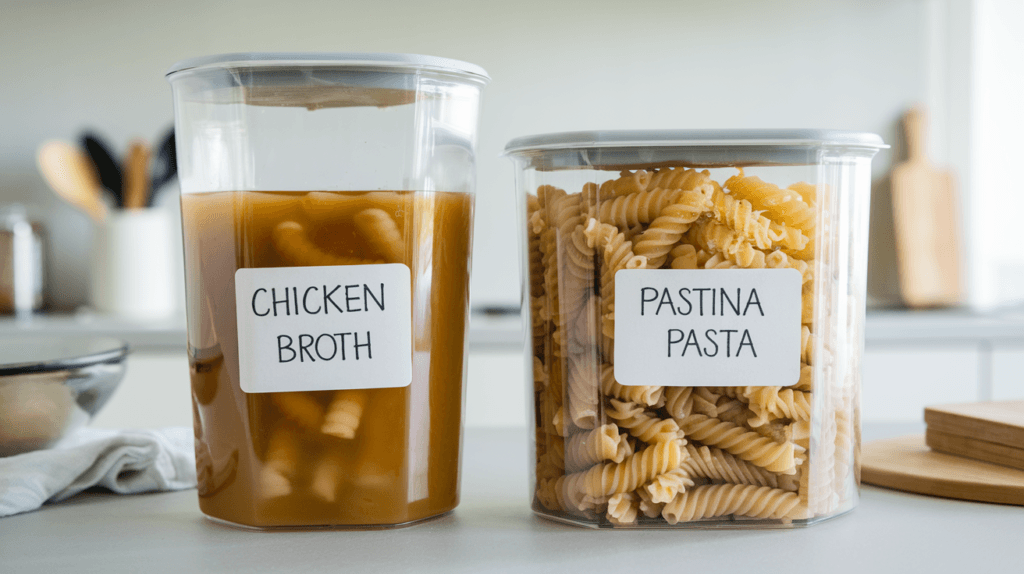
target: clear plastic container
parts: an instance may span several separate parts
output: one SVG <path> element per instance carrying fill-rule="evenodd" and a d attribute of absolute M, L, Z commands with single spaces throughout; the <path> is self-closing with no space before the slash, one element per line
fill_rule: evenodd
<path fill-rule="evenodd" d="M 397 54 L 285 54 L 225 54 L 181 62 L 167 72 L 174 94 L 178 167 L 182 193 L 188 324 L 200 509 L 211 518 L 253 527 L 381 527 L 402 525 L 450 512 L 458 503 L 477 119 L 480 94 L 489 77 L 477 66 L 447 59 Z"/>
<path fill-rule="evenodd" d="M 859 404 L 865 304 L 866 251 L 871 159 L 884 143 L 874 134 L 809 130 L 581 132 L 525 137 L 510 141 L 505 150 L 515 163 L 522 235 L 524 307 L 532 333 L 527 342 L 529 400 L 535 432 L 530 451 L 532 509 L 544 517 L 589 527 L 785 527 L 809 524 L 850 511 L 858 500 Z"/>

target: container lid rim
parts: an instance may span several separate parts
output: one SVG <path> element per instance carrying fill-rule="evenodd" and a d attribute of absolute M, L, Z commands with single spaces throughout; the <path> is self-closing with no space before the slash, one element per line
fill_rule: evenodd
<path fill-rule="evenodd" d="M 879 135 L 873 133 L 830 129 L 697 129 L 689 130 L 654 129 L 650 130 L 602 130 L 547 133 L 518 137 L 508 142 L 502 155 L 514 155 L 532 152 L 543 152 L 587 148 L 703 147 L 714 146 L 844 146 L 868 148 L 877 150 L 889 148 Z"/>
<path fill-rule="evenodd" d="M 377 66 L 431 70 L 460 74 L 486 82 L 491 79 L 487 72 L 481 66 L 456 59 L 426 55 L 399 53 L 369 52 L 246 52 L 242 53 L 225 53 L 189 58 L 173 64 L 165 74 L 166 78 L 188 70 L 210 67 L 244 67 L 255 68 L 274 64 L 283 65 L 295 64 L 330 65 L 360 67 Z"/>

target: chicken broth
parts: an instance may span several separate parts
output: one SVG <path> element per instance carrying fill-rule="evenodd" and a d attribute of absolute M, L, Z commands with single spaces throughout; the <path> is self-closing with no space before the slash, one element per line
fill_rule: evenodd
<path fill-rule="evenodd" d="M 188 300 L 189 346 L 200 502 L 204 514 L 233 523 L 259 527 L 290 526 L 366 526 L 402 524 L 445 513 L 457 505 L 464 361 L 463 354 L 467 317 L 473 198 L 465 193 L 396 191 L 353 192 L 349 191 L 279 192 L 246 191 L 185 194 L 182 203 Z M 412 379 L 408 386 L 389 388 L 352 388 L 351 384 L 333 390 L 245 393 L 240 378 L 235 279 L 237 269 L 385 264 L 402 263 L 411 271 Z M 383 292 L 370 283 L 356 287 L 322 285 L 317 289 L 285 289 L 253 295 L 253 313 L 345 316 L 383 311 Z M 282 333 L 280 356 L 295 363 L 326 362 L 333 366 L 355 363 L 367 349 L 368 332 Z"/>

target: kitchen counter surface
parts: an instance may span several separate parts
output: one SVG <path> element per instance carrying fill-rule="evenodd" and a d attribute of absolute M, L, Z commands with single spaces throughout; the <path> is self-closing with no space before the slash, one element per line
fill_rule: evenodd
<path fill-rule="evenodd" d="M 525 429 L 466 430 L 462 503 L 454 513 L 408 529 L 357 532 L 321 531 L 264 533 L 240 530 L 205 519 L 198 510 L 195 491 L 128 496 L 92 492 L 32 513 L 0 519 L 0 572 L 226 572 L 323 572 L 327 571 L 436 572 L 786 572 L 838 573 L 1020 571 L 1020 545 L 1024 531 L 1024 508 L 938 499 L 864 486 L 860 506 L 849 514 L 806 529 L 763 531 L 596 531 L 557 524 L 534 516 L 527 506 L 526 435 Z M 865 428 L 865 440 L 921 431 L 920 425 L 875 425 Z"/>

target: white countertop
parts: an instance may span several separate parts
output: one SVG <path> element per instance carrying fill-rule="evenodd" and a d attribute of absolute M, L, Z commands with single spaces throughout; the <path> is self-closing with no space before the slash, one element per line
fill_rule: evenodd
<path fill-rule="evenodd" d="M 558 524 L 533 516 L 527 504 L 526 433 L 524 429 L 481 430 L 467 428 L 461 505 L 450 515 L 409 528 L 380 531 L 253 532 L 236 529 L 205 519 L 198 510 L 195 491 L 129 496 L 89 493 L 32 513 L 0 519 L 0 572 L 33 572 L 263 572 L 595 572 L 781 572 L 850 573 L 1020 571 L 1020 547 L 1024 534 L 1024 508 L 938 499 L 864 486 L 860 506 L 851 513 L 808 528 L 788 530 L 632 531 L 590 530 Z M 873 426 L 864 430 L 867 439 L 919 431 L 920 426 Z"/>

